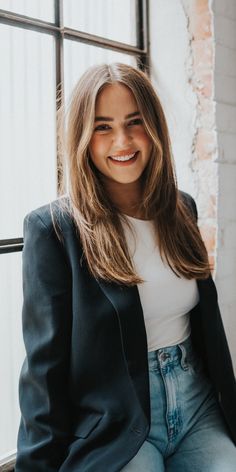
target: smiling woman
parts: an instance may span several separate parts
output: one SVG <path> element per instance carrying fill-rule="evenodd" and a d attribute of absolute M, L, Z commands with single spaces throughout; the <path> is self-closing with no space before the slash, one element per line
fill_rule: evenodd
<path fill-rule="evenodd" d="M 178 193 L 167 124 L 160 101 L 146 75 L 140 71 L 124 64 L 116 64 L 95 66 L 85 72 L 75 87 L 71 97 L 67 122 L 66 149 L 65 154 L 68 159 L 63 167 L 68 169 L 68 175 L 64 172 L 64 191 L 70 194 L 70 207 L 67 212 L 72 213 L 82 241 L 84 251 L 90 270 L 94 275 L 109 280 L 133 285 L 141 280 L 131 263 L 125 238 L 122 223 L 127 215 L 153 221 L 161 253 L 175 272 L 189 278 L 193 277 L 206 278 L 210 271 L 207 253 L 197 227 L 188 215 L 185 203 Z"/>
<path fill-rule="evenodd" d="M 105 472 L 156 472 L 193 472 L 236 471 L 236 386 L 232 364 L 218 305 L 216 288 L 211 276 L 207 252 L 198 228 L 196 204 L 190 196 L 177 188 L 167 125 L 161 104 L 147 76 L 142 72 L 125 64 L 115 63 L 91 67 L 79 80 L 72 95 L 67 120 L 65 147 L 64 195 L 50 204 L 32 211 L 24 220 L 23 280 L 24 284 L 23 328 L 27 356 L 21 372 L 20 393 L 22 418 L 19 430 L 16 472 L 36 471 L 41 472 Z"/>

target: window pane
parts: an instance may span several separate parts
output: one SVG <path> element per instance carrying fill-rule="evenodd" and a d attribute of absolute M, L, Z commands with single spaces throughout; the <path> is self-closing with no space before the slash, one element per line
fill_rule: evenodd
<path fill-rule="evenodd" d="M 0 0 L 0 8 L 11 12 L 28 16 L 40 19 L 45 21 L 54 22 L 54 0 Z"/>
<path fill-rule="evenodd" d="M 57 188 L 55 118 L 55 101 L 54 40 L 51 36 L 22 29 L 0 25 L 0 59 L 1 63 L 0 90 L 3 91 L 0 102 L 0 128 L 1 132 L 0 147 L 0 212 L 1 216 L 0 231 L 0 239 L 22 236 L 22 218 L 28 211 L 49 201 L 56 198 Z"/>
<path fill-rule="evenodd" d="M 64 0 L 64 25 L 85 32 L 97 35 L 121 42 L 133 45 L 137 45 L 136 23 L 136 0 L 68 0 Z"/>
<path fill-rule="evenodd" d="M 64 43 L 65 63 L 65 98 L 67 102 L 72 89 L 75 85 L 79 78 L 88 67 L 98 64 L 103 63 L 122 62 L 131 65 L 136 66 L 136 60 L 134 56 L 123 54 L 110 50 L 93 46 L 89 46 L 82 43 L 71 41 L 66 39 Z"/>
<path fill-rule="evenodd" d="M 16 441 L 20 414 L 18 400 L 18 380 L 21 367 L 25 353 L 22 336 L 21 320 L 22 302 L 22 279 L 21 275 L 22 257 L 21 253 L 5 254 L 0 256 L 0 298 L 1 302 L 0 323 L 0 376 L 1 380 L 0 425 L 0 457 L 12 453 L 16 447 Z"/>

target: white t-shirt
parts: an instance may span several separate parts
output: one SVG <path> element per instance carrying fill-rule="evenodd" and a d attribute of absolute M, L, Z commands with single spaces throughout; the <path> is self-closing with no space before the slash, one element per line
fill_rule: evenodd
<path fill-rule="evenodd" d="M 151 351 L 181 343 L 190 335 L 191 330 L 190 325 L 189 312 L 199 301 L 198 287 L 195 279 L 188 280 L 182 277 L 177 277 L 167 264 L 162 261 L 157 243 L 155 237 L 153 222 L 150 220 L 146 221 L 127 216 L 128 221 L 131 223 L 134 233 L 128 228 L 127 224 L 123 223 L 126 238 L 130 254 L 135 268 L 140 277 L 145 281 L 137 286 L 143 311 L 148 343 L 148 351 Z"/>

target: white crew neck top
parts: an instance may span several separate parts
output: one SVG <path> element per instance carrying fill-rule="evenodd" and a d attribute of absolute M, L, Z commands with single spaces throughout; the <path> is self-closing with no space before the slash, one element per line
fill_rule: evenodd
<path fill-rule="evenodd" d="M 147 337 L 148 351 L 151 351 L 181 343 L 190 335 L 191 330 L 190 326 L 189 311 L 198 303 L 199 299 L 197 284 L 195 279 L 188 280 L 182 277 L 177 277 L 170 268 L 167 263 L 162 261 L 155 236 L 153 220 L 143 220 L 125 215 L 132 228 L 132 231 L 124 221 L 123 224 L 125 235 L 130 253 L 135 269 L 144 282 L 138 285 L 138 290 L 143 311 Z"/>

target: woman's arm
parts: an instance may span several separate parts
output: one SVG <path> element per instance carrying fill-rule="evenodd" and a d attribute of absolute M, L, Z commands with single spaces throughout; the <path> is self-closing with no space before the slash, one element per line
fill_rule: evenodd
<path fill-rule="evenodd" d="M 70 414 L 68 392 L 68 372 L 70 349 L 71 327 L 71 277 L 70 270 L 63 247 L 58 240 L 52 228 L 48 228 L 36 212 L 31 212 L 24 221 L 23 278 L 23 334 L 26 351 L 26 358 L 21 371 L 19 387 L 20 406 L 22 414 L 18 437 L 18 449 L 15 472 L 53 472 L 57 471 L 65 458 L 69 441 Z"/>

